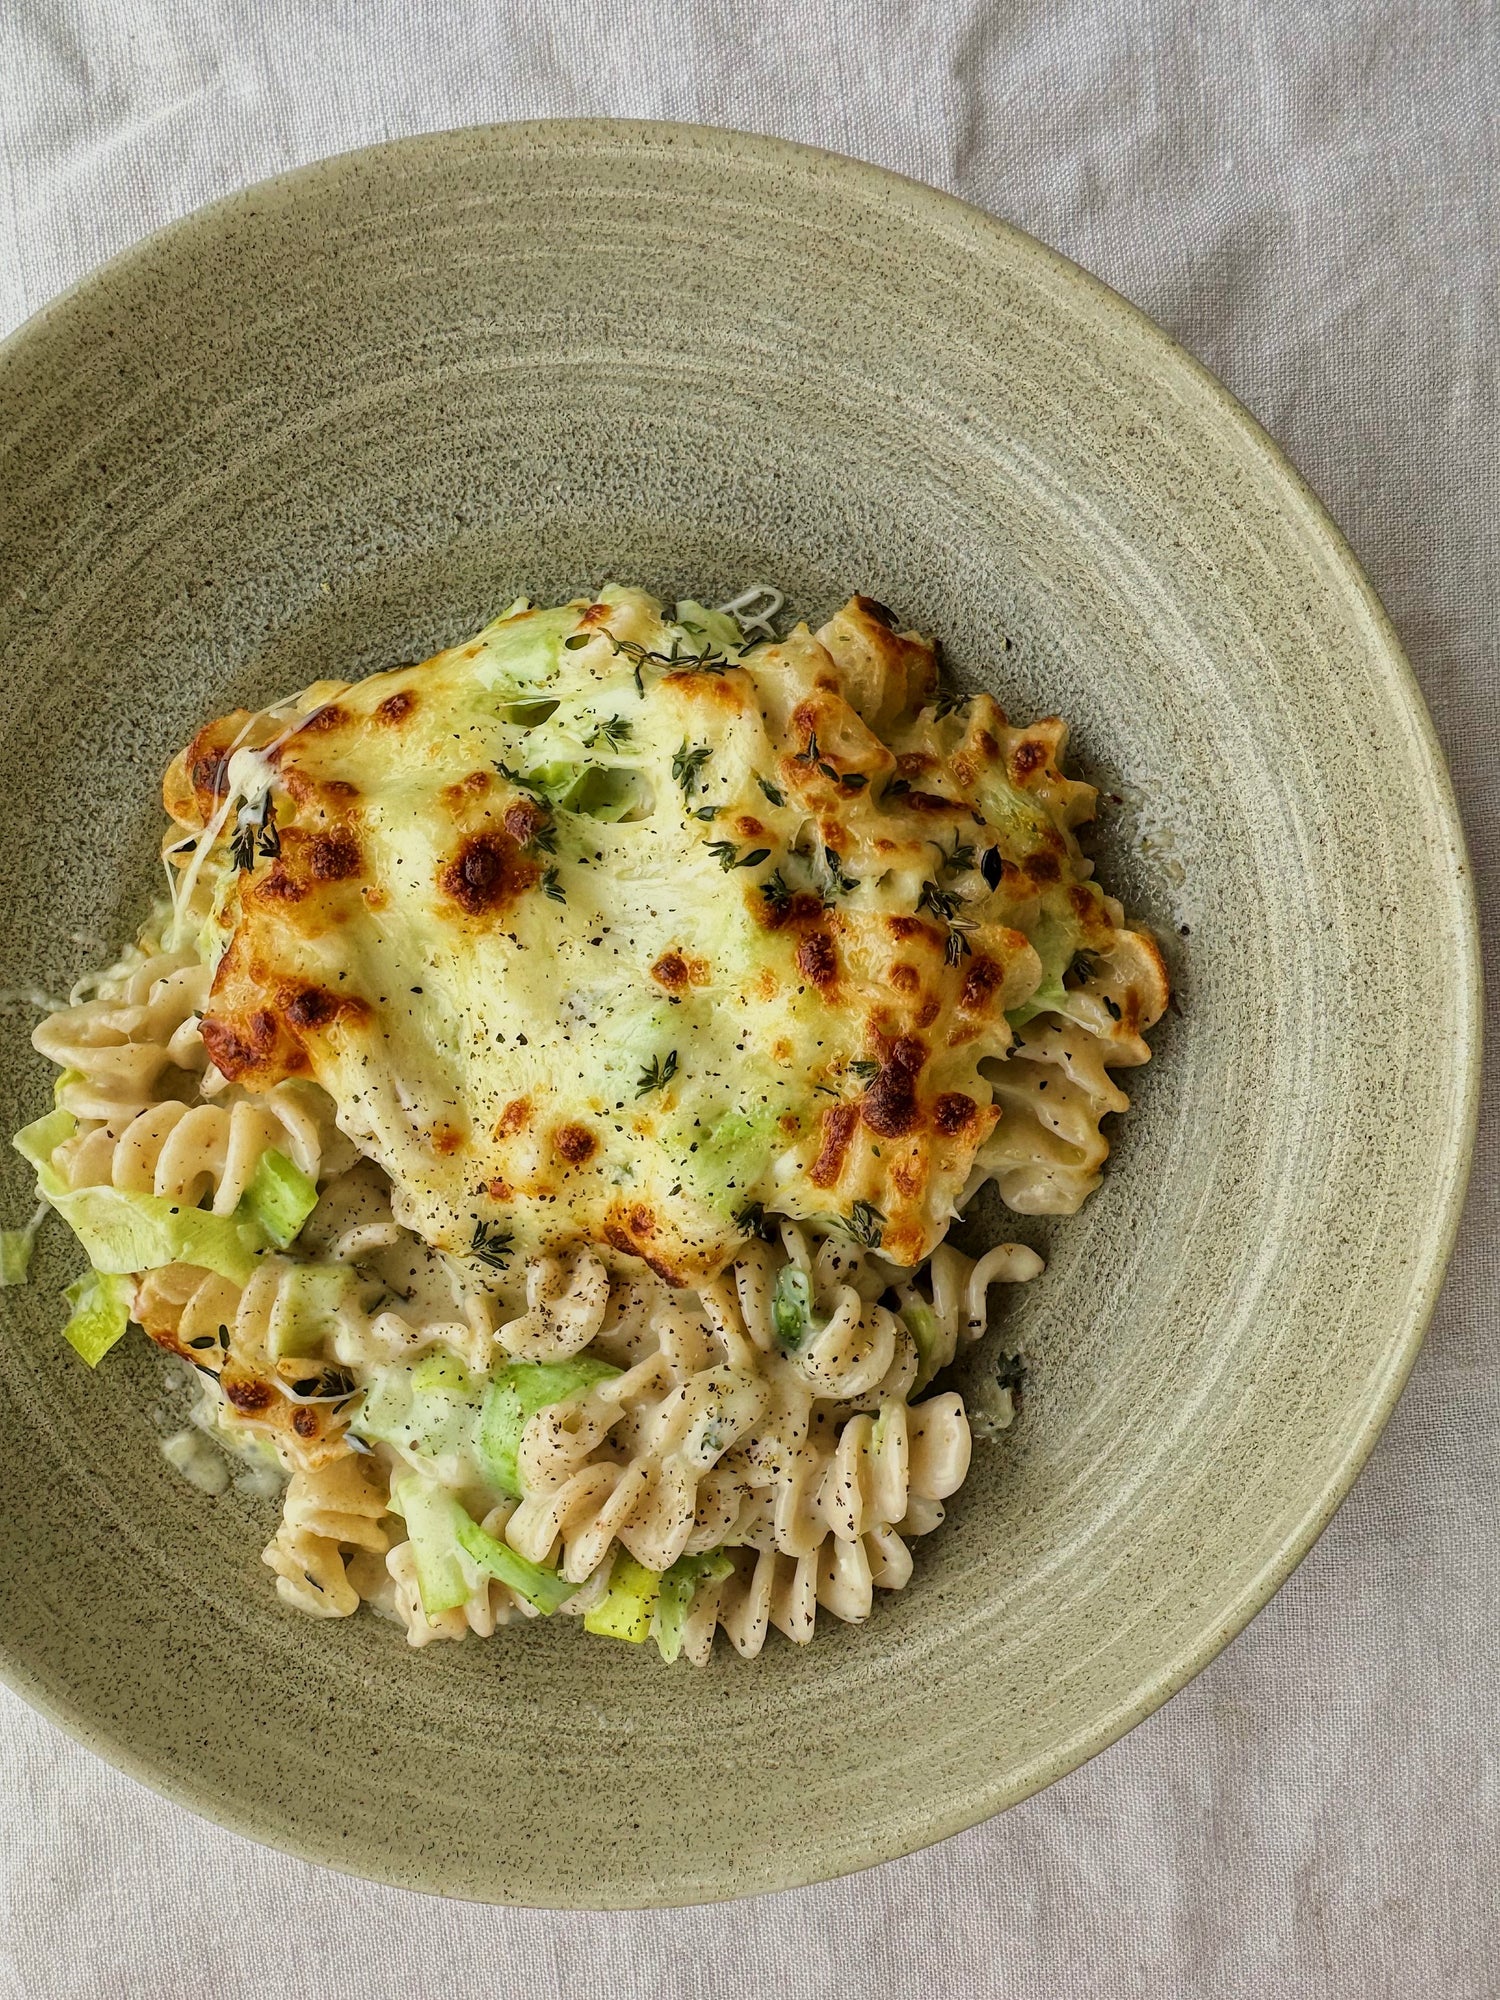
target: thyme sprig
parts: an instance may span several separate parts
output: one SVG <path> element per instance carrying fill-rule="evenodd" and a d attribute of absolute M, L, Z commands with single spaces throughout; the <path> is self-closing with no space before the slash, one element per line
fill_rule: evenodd
<path fill-rule="evenodd" d="M 561 883 L 558 868 L 553 866 L 546 869 L 542 876 L 540 885 L 544 894 L 550 899 L 560 903 L 566 904 L 566 893 Z"/>
<path fill-rule="evenodd" d="M 882 1211 L 866 1200 L 856 1200 L 848 1217 L 835 1214 L 826 1217 L 830 1224 L 847 1234 L 866 1248 L 878 1249 L 883 1241 L 883 1227 L 887 1220 Z"/>
<path fill-rule="evenodd" d="M 779 789 L 763 777 L 757 776 L 756 782 L 766 798 L 773 806 L 780 807 L 785 806 L 785 796 Z"/>
<path fill-rule="evenodd" d="M 646 647 L 642 642 L 620 638 L 601 627 L 596 633 L 575 635 L 564 643 L 570 649 L 594 636 L 602 637 L 610 644 L 613 654 L 630 661 L 638 695 L 644 696 L 644 671 L 648 666 L 667 671 L 704 672 L 721 676 L 733 662 L 722 652 L 709 645 L 698 653 L 685 649 L 680 635 L 673 638 L 670 651 L 664 652 Z"/>
<path fill-rule="evenodd" d="M 729 841 L 716 841 L 708 843 L 708 851 L 716 857 L 722 870 L 727 873 L 734 869 L 758 866 L 770 857 L 771 849 L 763 847 L 754 849 L 741 856 L 734 843 Z"/>
<path fill-rule="evenodd" d="M 640 1097 L 665 1088 L 678 1071 L 678 1053 L 674 1048 L 665 1058 L 653 1057 L 649 1065 L 644 1067 L 637 1082 L 636 1096 Z"/>
<path fill-rule="evenodd" d="M 612 750 L 619 751 L 628 744 L 633 733 L 633 725 L 629 719 L 621 716 L 611 716 L 600 721 L 585 739 L 585 748 L 595 748 L 602 742 Z"/>
<path fill-rule="evenodd" d="M 475 1226 L 469 1254 L 497 1271 L 505 1271 L 515 1242 L 513 1232 L 494 1223 L 479 1220 Z"/>
<path fill-rule="evenodd" d="M 779 869 L 758 885 L 760 892 L 771 909 L 779 914 L 783 912 L 789 907 L 792 893 Z"/>
<path fill-rule="evenodd" d="M 851 893 L 860 886 L 859 879 L 844 870 L 841 855 L 838 851 L 825 845 L 821 851 L 821 877 L 824 889 L 825 902 Z"/>
<path fill-rule="evenodd" d="M 700 786 L 703 768 L 713 755 L 712 746 L 705 744 L 690 746 L 685 738 L 680 748 L 674 755 L 671 768 L 673 778 L 679 783 L 686 802 Z"/>

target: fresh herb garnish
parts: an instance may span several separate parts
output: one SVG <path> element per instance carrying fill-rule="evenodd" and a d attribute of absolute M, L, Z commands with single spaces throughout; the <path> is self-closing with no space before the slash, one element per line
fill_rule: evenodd
<path fill-rule="evenodd" d="M 1118 1004 L 1107 994 L 1102 996 L 1104 1006 L 1114 1020 L 1118 1022 L 1122 1017 L 1122 1011 Z"/>
<path fill-rule="evenodd" d="M 789 906 L 792 893 L 778 869 L 758 885 L 761 893 L 772 910 L 778 913 L 784 912 Z"/>
<path fill-rule="evenodd" d="M 741 857 L 734 843 L 727 841 L 708 842 L 708 851 L 716 856 L 722 870 L 727 873 L 734 869 L 758 866 L 770 857 L 770 848 L 755 848 Z"/>
<path fill-rule="evenodd" d="M 700 784 L 702 770 L 713 754 L 711 745 L 705 744 L 690 746 L 685 738 L 679 750 L 674 755 L 671 768 L 673 778 L 679 783 L 685 800 L 689 799 Z"/>
<path fill-rule="evenodd" d="M 1084 984 L 1093 977 L 1097 969 L 1097 955 L 1087 950 L 1081 949 L 1074 953 L 1063 975 L 1063 986 L 1071 988 Z"/>
<path fill-rule="evenodd" d="M 633 725 L 627 717 L 611 716 L 601 721 L 585 739 L 585 747 L 595 748 L 601 741 L 614 750 L 619 751 L 627 744 L 632 734 Z"/>
<path fill-rule="evenodd" d="M 710 823 L 719 816 L 721 808 L 716 806 L 705 806 L 693 810 L 690 816 L 701 822 Z"/>
<path fill-rule="evenodd" d="M 591 632 L 578 632 L 565 639 L 564 644 L 565 649 L 576 651 L 587 645 L 595 635 Z"/>
<path fill-rule="evenodd" d="M 230 846 L 231 859 L 238 870 L 253 870 L 256 856 L 257 829 L 251 821 L 238 825 Z"/>
<path fill-rule="evenodd" d="M 882 1064 L 872 1059 L 852 1059 L 845 1065 L 848 1073 L 862 1080 L 870 1080 L 879 1073 Z"/>
<path fill-rule="evenodd" d="M 987 885 L 993 890 L 998 889 L 1002 880 L 1004 861 L 1001 850 L 998 844 L 985 849 L 980 858 L 980 871 Z"/>
<path fill-rule="evenodd" d="M 831 1223 L 867 1248 L 879 1248 L 883 1240 L 883 1226 L 886 1220 L 882 1212 L 867 1200 L 856 1200 L 848 1217 L 836 1215 L 828 1217 Z"/>
<path fill-rule="evenodd" d="M 961 898 L 954 892 L 943 889 L 935 882 L 928 880 L 923 883 L 917 906 L 917 912 L 927 909 L 944 922 L 950 922 L 961 905 Z"/>
<path fill-rule="evenodd" d="M 264 858 L 279 858 L 281 851 L 281 840 L 279 831 L 276 825 L 274 804 L 268 792 L 263 803 L 259 824 L 258 852 Z"/>
<path fill-rule="evenodd" d="M 508 782 L 541 802 L 550 803 L 550 796 L 546 786 L 539 778 L 517 771 L 502 761 L 496 761 L 495 768 Z"/>
<path fill-rule="evenodd" d="M 774 1225 L 768 1221 L 763 1203 L 753 1202 L 748 1204 L 733 1218 L 735 1226 L 742 1235 L 755 1236 L 768 1241 L 774 1238 Z"/>
<path fill-rule="evenodd" d="M 841 782 L 846 789 L 856 790 L 863 789 L 868 783 L 868 774 L 857 772 L 851 772 L 843 775 Z"/>
<path fill-rule="evenodd" d="M 972 697 L 949 692 L 938 694 L 933 706 L 933 719 L 939 721 L 967 706 Z"/>
<path fill-rule="evenodd" d="M 955 968 L 964 956 L 972 955 L 968 937 L 978 926 L 972 922 L 954 919 L 951 923 L 944 953 L 945 965 Z"/>
<path fill-rule="evenodd" d="M 890 780 L 886 786 L 882 795 L 882 802 L 907 794 L 912 790 L 910 781 L 902 777 L 895 777 Z"/>
<path fill-rule="evenodd" d="M 656 1057 L 642 1071 L 637 1083 L 636 1094 L 639 1097 L 664 1088 L 677 1073 L 678 1055 L 675 1049 L 664 1058 Z"/>
<path fill-rule="evenodd" d="M 823 846 L 821 853 L 825 899 L 849 894 L 859 887 L 859 879 L 849 874 L 843 869 L 841 855 L 831 847 Z"/>
<path fill-rule="evenodd" d="M 762 777 L 757 776 L 757 784 L 768 801 L 774 806 L 781 807 L 785 805 L 785 798 L 783 793 L 775 786 Z"/>
<path fill-rule="evenodd" d="M 506 1269 L 514 1240 L 513 1232 L 495 1223 L 481 1221 L 476 1223 L 470 1246 L 469 1254 L 492 1268 L 502 1271 Z"/>
<path fill-rule="evenodd" d="M 546 869 L 541 878 L 541 887 L 544 894 L 550 899 L 560 903 L 566 903 L 566 893 L 561 884 L 557 867 L 553 866 Z"/>
<path fill-rule="evenodd" d="M 960 843 L 956 835 L 952 850 L 939 849 L 941 855 L 940 874 L 956 874 L 965 872 L 973 868 L 975 851 L 972 843 Z"/>
<path fill-rule="evenodd" d="M 600 634 L 608 640 L 615 655 L 624 657 L 630 661 L 638 694 L 644 696 L 643 670 L 649 665 L 668 671 L 703 672 L 722 675 L 730 663 L 725 655 L 718 653 L 710 646 L 700 653 L 684 652 L 680 638 L 674 638 L 670 652 L 664 653 L 647 648 L 641 642 L 617 638 L 611 633 L 604 631 Z"/>

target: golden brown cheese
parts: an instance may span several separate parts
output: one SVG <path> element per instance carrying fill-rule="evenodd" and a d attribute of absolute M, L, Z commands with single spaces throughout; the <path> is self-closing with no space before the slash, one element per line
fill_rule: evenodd
<path fill-rule="evenodd" d="M 206 854 L 173 858 L 219 876 L 218 959 L 203 1040 L 223 1075 L 255 1091 L 304 1073 L 331 1092 L 344 1130 L 392 1175 L 401 1216 L 432 1242 L 508 1273 L 533 1251 L 588 1239 L 633 1253 L 679 1285 L 717 1272 L 761 1208 L 843 1229 L 908 1265 L 936 1245 L 1001 1114 L 984 1067 L 1004 1059 L 1016 1027 L 1043 1012 L 1081 1021 L 1122 1062 L 1141 1061 L 1167 992 L 1158 954 L 1092 882 L 1074 834 L 1095 796 L 1058 770 L 1067 732 L 1055 719 L 1017 731 L 987 694 L 955 708 L 937 699 L 933 647 L 869 599 L 855 598 L 821 629 L 750 647 L 725 616 L 613 589 L 555 610 L 515 609 L 469 644 L 351 686 L 324 682 L 288 709 L 209 724 L 171 767 L 167 809 Z"/>

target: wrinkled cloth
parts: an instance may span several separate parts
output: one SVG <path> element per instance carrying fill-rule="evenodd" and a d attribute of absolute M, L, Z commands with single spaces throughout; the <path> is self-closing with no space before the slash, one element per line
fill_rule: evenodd
<path fill-rule="evenodd" d="M 1499 531 L 1500 13 L 1491 0 L 877 0 L 789 6 L 705 0 L 8 0 L 0 13 L 0 331 L 137 237 L 234 186 L 351 146 L 423 129 L 542 115 L 641 114 L 762 130 L 856 154 L 948 188 L 1065 250 L 1140 304 L 1215 370 L 1287 447 L 1350 537 L 1403 636 L 1452 762 L 1494 950 L 1500 831 Z M 457 1906 L 343 1879 L 212 1828 L 112 1771 L 0 1690 L 0 1994 L 48 2000 L 123 1994 L 212 2000 L 528 1994 L 530 2000 L 875 1995 L 882 2000 L 1116 2000 L 1306 1995 L 1457 2000 L 1500 1994 L 1500 1400 L 1492 1332 L 1500 1266 L 1500 1143 L 1492 1081 L 1460 1245 L 1424 1354 L 1365 1475 L 1302 1569 L 1234 1645 L 1165 1708 L 1087 1767 L 1004 1816 L 920 1855 L 814 1890 L 687 1912 L 565 1916 Z"/>

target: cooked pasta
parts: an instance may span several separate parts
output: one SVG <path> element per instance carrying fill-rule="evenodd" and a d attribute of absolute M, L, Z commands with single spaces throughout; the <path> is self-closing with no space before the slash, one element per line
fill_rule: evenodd
<path fill-rule="evenodd" d="M 553 1614 L 702 1664 L 719 1633 L 751 1659 L 773 1629 L 803 1645 L 824 1613 L 854 1624 L 913 1576 L 912 1542 L 936 1529 L 970 1468 L 972 1424 L 949 1370 L 990 1327 L 992 1288 L 1037 1278 L 1042 1260 L 1019 1242 L 970 1258 L 943 1239 L 954 1214 L 988 1181 L 1019 1214 L 1071 1214 L 1098 1184 L 1108 1149 L 1101 1122 L 1129 1104 L 1111 1072 L 1143 1063 L 1167 990 L 1157 947 L 1096 884 L 1076 837 L 1094 794 L 1060 772 L 1064 724 L 1013 728 L 990 697 L 939 698 L 932 646 L 864 598 L 778 642 L 717 613 L 616 590 L 545 613 L 517 605 L 470 646 L 352 687 L 335 682 L 205 728 L 168 772 L 170 897 L 122 959 L 46 1016 L 32 1039 L 59 1068 L 53 1111 L 19 1135 L 45 1202 L 73 1227 L 92 1261 L 67 1338 L 94 1363 L 132 1321 L 198 1372 L 201 1431 L 224 1449 L 280 1465 L 282 1521 L 264 1555 L 284 1604 L 324 1619 L 371 1607 L 422 1647 Z"/>

